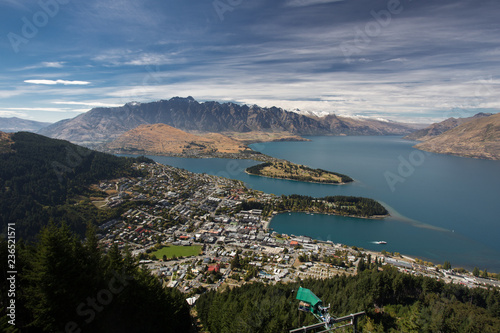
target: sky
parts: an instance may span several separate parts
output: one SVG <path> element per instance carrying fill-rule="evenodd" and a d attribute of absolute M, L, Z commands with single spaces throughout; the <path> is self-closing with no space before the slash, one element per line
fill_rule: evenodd
<path fill-rule="evenodd" d="M 190 96 L 199 101 L 233 102 L 237 103 L 341 115 L 380 118 L 406 122 L 429 123 L 452 117 L 467 117 L 479 112 L 500 112 L 500 2 L 496 0 L 192 0 L 185 1 L 159 0 L 0 0 L 0 117 L 13 117 L 50 122 L 71 118 L 98 106 L 119 106 L 132 101 L 144 102 Z"/>

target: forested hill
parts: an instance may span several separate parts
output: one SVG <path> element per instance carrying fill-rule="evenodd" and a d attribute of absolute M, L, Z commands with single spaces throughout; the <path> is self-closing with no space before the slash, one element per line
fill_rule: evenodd
<path fill-rule="evenodd" d="M 338 317 L 366 310 L 366 316 L 359 321 L 358 330 L 365 332 L 498 332 L 500 325 L 500 292 L 495 289 L 469 289 L 463 286 L 443 283 L 428 277 L 416 276 L 400 273 L 394 268 L 387 266 L 380 267 L 372 263 L 371 268 L 362 272 L 356 276 L 340 276 L 323 280 L 304 280 L 299 283 L 267 285 L 256 283 L 219 292 L 211 291 L 202 295 L 197 302 L 196 309 L 205 329 L 212 333 L 245 332 L 286 333 L 293 329 L 317 322 L 313 315 L 298 311 L 298 301 L 295 299 L 299 286 L 309 288 L 322 300 L 324 305 L 330 304 L 330 314 Z"/>
<path fill-rule="evenodd" d="M 264 215 L 269 215 L 274 211 L 282 212 L 286 211 L 301 212 L 307 212 L 327 214 L 334 214 L 347 216 L 364 217 L 379 217 L 388 215 L 389 213 L 384 206 L 375 200 L 368 198 L 348 196 L 329 196 L 321 198 L 315 198 L 308 196 L 293 194 L 291 195 L 282 195 L 281 200 L 268 204 L 252 201 L 244 201 L 242 204 L 242 209 L 262 209 Z"/>
<path fill-rule="evenodd" d="M 10 283 L 0 283 L 0 332 L 24 333 L 55 332 L 132 333 L 138 332 L 165 333 L 175 333 L 190 332 L 191 322 L 188 305 L 183 294 L 177 289 L 163 288 L 161 281 L 148 270 L 138 267 L 137 260 L 127 251 L 121 253 L 116 243 L 105 253 L 99 247 L 94 227 L 90 226 L 84 243 L 65 226 L 59 228 L 52 224 L 42 229 L 37 242 L 29 246 L 18 242 L 16 249 L 16 266 L 17 270 L 15 296 L 15 327 L 11 325 L 13 319 L 6 314 L 11 312 L 6 307 L 11 306 Z M 0 259 L 4 273 L 8 271 L 7 260 L 10 248 L 5 240 L 0 240 Z M 4 275 L 2 280 L 7 281 Z"/>
<path fill-rule="evenodd" d="M 129 168 L 136 159 L 118 157 L 111 155 L 93 151 L 61 140 L 52 139 L 36 134 L 25 132 L 19 132 L 7 136 L 10 141 L 10 149 L 0 154 L 0 219 L 3 233 L 8 223 L 16 223 L 17 236 L 26 239 L 30 239 L 38 233 L 42 227 L 52 220 L 59 222 L 66 221 L 71 228 L 81 234 L 85 229 L 86 220 L 97 222 L 104 218 L 91 204 L 81 201 L 81 195 L 90 193 L 89 185 L 100 180 L 128 176 L 137 176 L 138 172 Z"/>

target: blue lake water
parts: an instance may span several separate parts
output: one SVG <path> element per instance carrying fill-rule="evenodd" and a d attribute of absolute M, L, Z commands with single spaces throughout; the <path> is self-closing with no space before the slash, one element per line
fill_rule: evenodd
<path fill-rule="evenodd" d="M 448 260 L 454 266 L 486 268 L 490 271 L 500 271 L 500 161 L 479 160 L 422 152 L 411 147 L 416 143 L 396 137 L 309 137 L 312 142 L 276 142 L 253 144 L 252 148 L 265 154 L 318 168 L 344 173 L 355 179 L 354 183 L 343 186 L 306 183 L 253 176 L 244 173 L 245 168 L 259 162 L 244 160 L 207 159 L 191 159 L 151 156 L 155 161 L 200 173 L 207 173 L 242 180 L 251 188 L 279 195 L 294 193 L 319 197 L 330 195 L 352 195 L 369 197 L 380 201 L 391 211 L 391 217 L 381 220 L 358 219 L 316 214 L 312 215 L 298 213 L 277 215 L 270 226 L 279 233 L 306 235 L 316 238 L 376 250 L 384 250 L 415 256 L 438 263 Z M 378 245 L 373 242 L 384 239 L 388 245 Z"/>

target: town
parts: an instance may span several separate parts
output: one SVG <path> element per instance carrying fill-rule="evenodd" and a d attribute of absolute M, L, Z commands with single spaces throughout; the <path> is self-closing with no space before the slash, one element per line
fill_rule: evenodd
<path fill-rule="evenodd" d="M 131 202 L 136 203 L 118 218 L 100 226 L 100 242 L 106 250 L 115 244 L 122 249 L 126 248 L 139 259 L 139 263 L 159 277 L 165 286 L 177 288 L 186 294 L 191 305 L 202 292 L 209 289 L 230 288 L 252 281 L 271 283 L 281 282 L 286 283 L 308 278 L 323 279 L 341 274 L 354 275 L 362 268 L 372 265 L 380 269 L 385 265 L 391 265 L 408 274 L 427 276 L 450 283 L 457 283 L 472 287 L 500 286 L 498 281 L 473 275 L 464 270 L 453 270 L 396 253 L 371 251 L 330 241 L 321 241 L 302 236 L 279 234 L 268 228 L 272 217 L 282 212 L 275 211 L 265 212 L 261 209 L 253 208 L 280 202 L 280 197 L 247 188 L 241 181 L 204 174 L 198 174 L 157 163 L 153 164 L 135 164 L 134 168 L 145 171 L 148 177 L 128 178 L 103 181 L 97 186 L 108 195 L 104 200 L 97 200 L 93 203 L 100 208 L 115 207 Z"/>

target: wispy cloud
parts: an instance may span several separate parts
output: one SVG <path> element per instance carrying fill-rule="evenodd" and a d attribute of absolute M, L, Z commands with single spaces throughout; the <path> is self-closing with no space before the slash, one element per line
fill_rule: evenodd
<path fill-rule="evenodd" d="M 164 65 L 184 62 L 184 58 L 177 53 L 168 52 L 170 53 L 162 53 L 146 52 L 139 50 L 134 51 L 126 49 L 112 49 L 114 50 L 109 50 L 101 54 L 94 56 L 92 60 L 99 64 L 106 66 L 110 65 L 113 66 L 123 66 L 127 65 L 132 66 Z"/>
<path fill-rule="evenodd" d="M 3 109 L 11 111 L 35 111 L 54 112 L 63 112 L 74 111 L 73 109 L 63 108 L 56 108 L 38 107 L 29 107 L 24 108 L 3 108 Z"/>
<path fill-rule="evenodd" d="M 42 85 L 60 85 L 58 84 L 67 85 L 87 85 L 91 83 L 92 82 L 84 81 L 78 81 L 60 80 L 24 80 L 25 83 L 35 84 Z"/>
<path fill-rule="evenodd" d="M 27 114 L 22 112 L 15 111 L 5 110 L 0 109 L 0 117 L 17 117 L 26 119 L 29 118 Z"/>
<path fill-rule="evenodd" d="M 95 102 L 86 102 L 66 101 L 54 101 L 53 104 L 64 105 L 80 105 L 92 107 L 118 107 L 124 105 L 122 104 L 111 103 Z"/>
<path fill-rule="evenodd" d="M 64 67 L 64 62 L 42 62 L 41 65 L 42 67 L 51 68 L 60 68 Z"/>
<path fill-rule="evenodd" d="M 32 39 L 17 56 L 12 54 L 10 46 L 0 40 L 0 49 L 5 46 L 10 51 L 1 54 L 0 73 L 20 72 L 23 76 L 0 74 L 0 95 L 2 106 L 40 108 L 68 110 L 68 114 L 43 110 L 42 117 L 73 116 L 77 108 L 122 105 L 131 101 L 145 102 L 177 96 L 192 96 L 199 100 L 229 101 L 285 108 L 397 119 L 445 117 L 448 110 L 458 108 L 475 110 L 498 107 L 500 68 L 500 25 L 497 20 L 498 4 L 491 0 L 442 0 L 438 2 L 402 1 L 402 12 L 386 17 L 388 0 L 284 0 L 271 2 L 262 0 L 247 2 L 229 1 L 230 7 L 224 14 L 226 19 L 221 23 L 211 1 L 193 0 L 186 2 L 143 2 L 131 0 L 89 0 L 60 7 L 58 17 Z M 26 10 L 16 8 L 17 1 L 7 0 L 15 19 L 4 22 L 8 29 L 19 33 L 19 17 L 27 16 Z M 352 55 L 348 58 L 341 50 L 341 43 L 352 45 Z M 39 10 L 36 2 L 19 1 L 34 11 Z M 7 110 L 11 112 L 28 112 L 32 116 L 36 111 Z"/>
<path fill-rule="evenodd" d="M 65 63 L 66 62 L 57 61 L 53 61 L 51 62 L 42 62 L 34 65 L 26 66 L 21 68 L 15 69 L 11 69 L 14 71 L 23 71 L 36 69 L 47 68 L 63 68 Z"/>

